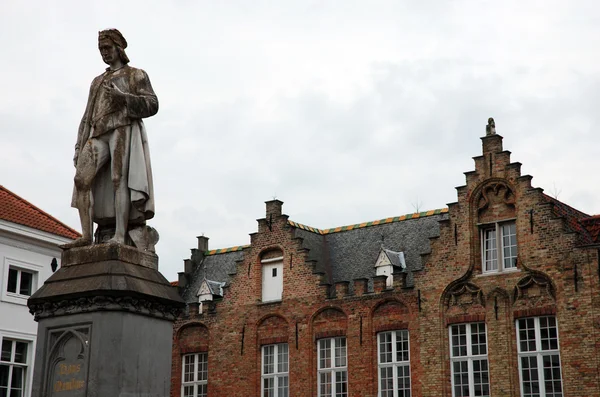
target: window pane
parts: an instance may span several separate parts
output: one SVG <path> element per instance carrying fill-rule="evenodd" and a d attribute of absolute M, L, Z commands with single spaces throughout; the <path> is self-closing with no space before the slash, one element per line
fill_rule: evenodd
<path fill-rule="evenodd" d="M 319 397 L 332 397 L 331 372 L 323 372 L 325 373 L 320 373 L 319 377 L 320 381 Z"/>
<path fill-rule="evenodd" d="M 280 344 L 277 346 L 278 348 L 277 371 L 280 373 L 284 373 L 288 372 L 288 345 L 286 344 Z"/>
<path fill-rule="evenodd" d="M 185 386 L 184 388 L 183 397 L 195 397 L 194 394 L 194 386 Z"/>
<path fill-rule="evenodd" d="M 544 376 L 544 383 L 546 391 L 546 395 L 550 397 L 562 396 L 562 390 L 560 370 L 560 362 L 558 354 L 554 355 L 549 355 L 543 356 Z"/>
<path fill-rule="evenodd" d="M 474 392 L 474 396 L 489 396 L 489 384 L 488 363 L 487 358 L 483 360 L 474 360 L 473 363 Z"/>
<path fill-rule="evenodd" d="M 206 397 L 207 395 L 207 384 L 202 384 L 198 385 L 198 397 Z"/>
<path fill-rule="evenodd" d="M 23 295 L 30 296 L 32 292 L 32 274 L 24 271 L 21 271 L 21 276 L 20 283 L 19 294 Z"/>
<path fill-rule="evenodd" d="M 540 397 L 540 392 L 538 376 L 537 363 L 537 358 L 534 356 L 529 356 L 525 357 L 521 357 L 522 381 L 524 397 Z"/>
<path fill-rule="evenodd" d="M 15 352 L 14 362 L 19 363 L 25 364 L 27 360 L 27 343 L 23 342 L 15 342 L 16 345 Z"/>
<path fill-rule="evenodd" d="M 281 376 L 279 377 L 278 378 L 278 397 L 288 397 L 289 395 L 289 381 L 288 376 Z"/>
<path fill-rule="evenodd" d="M 274 355 L 275 345 L 269 345 L 263 347 L 263 373 L 266 374 L 271 374 L 275 372 L 274 361 Z"/>
<path fill-rule="evenodd" d="M 274 397 L 275 395 L 274 382 L 274 378 L 270 377 L 268 378 L 264 378 L 263 381 L 263 397 Z"/>
<path fill-rule="evenodd" d="M 195 380 L 194 377 L 194 366 L 195 356 L 193 355 L 188 355 L 184 356 L 184 377 L 183 382 L 192 382 Z M 193 394 L 193 390 L 189 393 Z"/>
<path fill-rule="evenodd" d="M 208 376 L 208 367 L 207 369 L 208 359 L 207 361 L 208 356 L 207 353 L 200 353 L 202 354 L 198 354 L 198 367 L 197 380 L 200 381 L 206 381 Z"/>
<path fill-rule="evenodd" d="M 346 339 L 344 338 L 336 338 L 335 341 L 335 367 L 337 368 L 346 366 Z"/>
<path fill-rule="evenodd" d="M 347 395 L 347 372 L 345 371 L 337 371 L 336 374 L 336 397 L 346 397 Z"/>
<path fill-rule="evenodd" d="M 558 338 L 556 325 L 556 321 L 554 317 L 540 317 L 541 350 L 558 350 Z"/>
<path fill-rule="evenodd" d="M 17 292 L 17 288 L 18 270 L 10 268 L 9 269 L 9 273 L 8 277 L 7 290 L 9 292 L 15 293 Z"/>
<path fill-rule="evenodd" d="M 453 361 L 453 372 L 455 397 L 460 397 L 469 396 L 468 366 L 468 361 Z"/>
<path fill-rule="evenodd" d="M 393 367 L 380 367 L 380 385 L 381 397 L 393 397 Z"/>
<path fill-rule="evenodd" d="M 319 353 L 320 357 L 319 364 L 319 369 L 331 368 L 331 339 L 324 339 L 319 341 Z"/>
<path fill-rule="evenodd" d="M 380 363 L 392 363 L 392 333 L 390 332 L 379 333 L 380 347 L 380 355 L 379 359 Z"/>
<path fill-rule="evenodd" d="M 460 325 L 453 325 L 451 328 L 451 332 L 452 336 L 451 340 L 452 346 L 452 356 L 454 357 L 467 356 L 467 347 L 466 342 L 467 344 L 466 333 L 466 327 L 465 323 Z"/>
<path fill-rule="evenodd" d="M 519 329 L 519 348 L 521 352 L 530 352 L 536 350 L 535 337 L 535 327 L 534 318 L 528 318 L 526 319 L 521 319 L 518 321 Z"/>
<path fill-rule="evenodd" d="M 476 324 L 471 324 L 471 337 L 472 355 L 483 355 L 487 354 L 486 339 L 485 323 L 478 323 Z"/>
<path fill-rule="evenodd" d="M 496 238 L 496 229 L 488 229 L 484 231 L 484 267 L 486 271 L 492 271 L 498 269 L 497 257 Z"/>
<path fill-rule="evenodd" d="M 0 359 L 1 361 L 5 361 L 10 362 L 12 357 L 12 342 L 11 340 L 3 339 Z"/>
<path fill-rule="evenodd" d="M 516 227 L 515 223 L 514 223 L 502 225 L 503 252 L 504 258 L 504 268 L 512 268 L 516 267 L 517 255 Z"/>
<path fill-rule="evenodd" d="M 0 388 L 3 387 L 8 387 L 9 371 L 9 366 L 7 365 L 0 365 Z"/>
<path fill-rule="evenodd" d="M 24 387 L 25 376 L 24 375 L 24 368 L 15 366 L 13 366 L 12 373 L 11 388 L 10 397 L 22 397 L 22 391 Z"/>
<path fill-rule="evenodd" d="M 410 370 L 408 365 L 404 365 L 402 366 L 398 366 L 397 369 L 398 397 L 410 397 Z"/>
<path fill-rule="evenodd" d="M 405 330 L 401 331 L 396 331 L 396 362 L 409 361 L 409 354 L 408 331 Z"/>

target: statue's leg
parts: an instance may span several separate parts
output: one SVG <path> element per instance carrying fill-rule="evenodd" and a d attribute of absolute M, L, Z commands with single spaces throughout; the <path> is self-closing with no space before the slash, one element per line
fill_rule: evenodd
<path fill-rule="evenodd" d="M 131 126 L 125 126 L 115 129 L 112 133 L 109 141 L 111 156 L 111 175 L 115 193 L 115 207 L 116 227 L 115 234 L 111 241 L 121 244 L 125 244 L 125 236 L 127 231 L 130 208 L 130 193 L 128 185 L 129 158 L 130 152 L 130 142 Z"/>
<path fill-rule="evenodd" d="M 92 138 L 83 146 L 78 159 L 74 181 L 76 190 L 76 205 L 79 213 L 82 229 L 82 237 L 70 243 L 63 246 L 63 248 L 68 248 L 89 245 L 92 243 L 93 229 L 93 195 L 91 189 L 94 179 L 99 170 L 109 160 L 109 151 L 108 144 L 100 139 Z"/>

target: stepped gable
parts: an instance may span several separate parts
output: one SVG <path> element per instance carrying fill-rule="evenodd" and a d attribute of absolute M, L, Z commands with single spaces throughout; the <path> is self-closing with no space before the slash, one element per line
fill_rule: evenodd
<path fill-rule="evenodd" d="M 593 221 L 595 217 L 590 217 L 590 215 L 584 213 L 560 201 L 545 194 L 543 194 L 544 199 L 548 202 L 552 204 L 553 213 L 558 217 L 563 218 L 568 229 L 573 232 L 575 232 L 579 235 L 578 245 L 588 245 L 598 241 L 598 229 L 593 226 L 596 223 Z M 586 226 L 587 224 L 592 231 L 593 234 L 596 229 L 596 236 L 594 238 Z"/>
<path fill-rule="evenodd" d="M 0 219 L 63 237 L 73 239 L 80 237 L 80 233 L 66 225 L 50 215 L 9 190 L 0 185 Z"/>

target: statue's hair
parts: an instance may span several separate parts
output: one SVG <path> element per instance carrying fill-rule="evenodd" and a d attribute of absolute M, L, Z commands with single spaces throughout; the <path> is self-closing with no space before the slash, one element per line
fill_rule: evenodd
<path fill-rule="evenodd" d="M 125 48 L 127 48 L 127 42 L 123 35 L 121 34 L 119 30 L 115 29 L 107 29 L 99 32 L 98 41 L 104 38 L 112 41 L 116 47 L 121 60 L 124 64 L 128 64 L 130 61 L 128 57 L 125 52 Z"/>

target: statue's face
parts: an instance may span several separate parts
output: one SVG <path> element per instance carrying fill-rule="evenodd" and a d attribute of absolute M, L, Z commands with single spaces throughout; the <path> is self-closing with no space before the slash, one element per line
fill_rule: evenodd
<path fill-rule="evenodd" d="M 99 42 L 99 50 L 101 54 L 103 60 L 106 64 L 110 65 L 119 60 L 119 54 L 117 48 L 114 44 L 110 39 L 101 39 Z"/>

